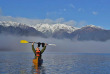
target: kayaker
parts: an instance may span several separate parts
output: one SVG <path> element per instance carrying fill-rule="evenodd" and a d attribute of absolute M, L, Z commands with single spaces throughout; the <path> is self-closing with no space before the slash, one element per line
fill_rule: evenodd
<path fill-rule="evenodd" d="M 38 46 L 35 51 L 34 44 L 36 42 L 33 42 L 32 45 L 32 49 L 35 55 L 35 59 L 38 57 L 40 59 L 42 58 L 42 54 L 45 50 L 47 45 L 45 42 L 43 49 L 41 51 Z"/>

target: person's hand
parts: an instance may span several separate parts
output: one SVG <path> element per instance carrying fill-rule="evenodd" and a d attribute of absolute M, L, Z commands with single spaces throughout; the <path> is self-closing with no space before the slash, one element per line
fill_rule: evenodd
<path fill-rule="evenodd" d="M 33 42 L 32 44 L 33 46 L 35 42 Z"/>
<path fill-rule="evenodd" d="M 46 46 L 49 44 L 45 43 L 45 47 Z"/>

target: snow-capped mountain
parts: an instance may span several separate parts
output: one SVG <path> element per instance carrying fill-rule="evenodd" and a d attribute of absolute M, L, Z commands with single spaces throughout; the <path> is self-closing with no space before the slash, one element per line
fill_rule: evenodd
<path fill-rule="evenodd" d="M 61 39 L 66 38 L 74 40 L 84 41 L 85 40 L 90 41 L 88 40 L 101 41 L 105 41 L 110 39 L 110 30 L 106 30 L 100 27 L 99 27 L 92 25 L 89 25 L 85 26 L 72 32 L 73 33 L 68 33 L 68 32 L 63 30 L 57 31 L 53 33 L 53 37 L 56 38 Z"/>
<path fill-rule="evenodd" d="M 95 25 L 90 25 L 88 26 L 87 24 L 87 26 L 80 28 L 82 29 L 77 30 L 70 34 L 72 35 L 69 37 L 71 37 L 78 40 L 90 40 L 101 41 L 105 41 L 110 39 L 110 30 L 106 30 L 102 28 L 94 26 Z"/>
<path fill-rule="evenodd" d="M 110 30 L 106 30 L 100 27 L 99 27 L 92 25 L 88 25 L 81 28 L 78 28 L 66 25 L 67 24 L 52 24 L 54 25 L 47 24 L 43 24 L 29 25 L 15 22 L 9 21 L 0 21 L 0 35 L 1 33 L 3 34 L 7 34 L 5 35 L 10 34 L 14 35 L 27 36 L 34 36 L 47 37 L 51 37 L 61 39 L 65 38 L 75 40 L 73 39 L 78 40 L 90 40 L 101 41 L 105 41 L 110 39 Z"/>
<path fill-rule="evenodd" d="M 68 32 L 68 33 L 72 33 L 74 31 L 78 29 L 78 28 L 66 25 L 67 24 L 55 24 L 51 25 L 47 24 L 35 24 L 37 25 L 33 26 L 35 29 L 44 33 L 48 32 L 53 33 L 62 29 Z"/>
<path fill-rule="evenodd" d="M 68 33 L 72 33 L 74 31 L 78 29 L 78 28 L 66 25 L 67 24 L 52 24 L 54 25 L 47 24 L 43 24 L 29 25 L 20 23 L 9 21 L 0 21 L 0 25 L 5 26 L 3 27 L 7 27 L 11 26 L 16 27 L 25 28 L 32 27 L 39 31 L 43 33 L 49 32 L 54 33 L 56 31 L 58 31 L 62 29 L 68 32 Z"/>
<path fill-rule="evenodd" d="M 31 28 L 37 29 L 35 30 L 41 32 L 47 37 L 52 37 L 52 35 L 58 32 L 61 32 L 62 29 L 62 32 L 72 33 L 73 32 L 78 29 L 79 28 L 77 28 L 70 26 L 69 26 L 65 24 L 52 24 L 54 25 L 47 24 L 43 24 L 29 25 L 20 23 L 9 21 L 0 21 L 0 25 L 4 27 L 10 27 L 10 26 L 15 28 L 18 27 L 22 29 L 28 29 L 28 31 L 30 27 Z M 32 29 L 30 29 L 30 30 L 31 30 Z"/>
<path fill-rule="evenodd" d="M 82 29 L 90 28 L 99 29 L 104 29 L 99 26 L 91 25 L 87 25 L 81 28 Z"/>
<path fill-rule="evenodd" d="M 13 26 L 14 27 L 19 27 L 25 29 L 29 27 L 30 26 L 28 26 L 25 24 L 15 22 L 9 21 L 0 21 L 0 25 L 4 26 L 5 27 Z"/>
<path fill-rule="evenodd" d="M 9 21 L 3 21 L 1 22 L 0 20 L 0 33 L 5 34 L 19 35 L 30 36 L 30 35 L 33 36 L 44 36 L 42 32 L 36 30 L 36 29 L 25 24 L 18 23 Z"/>

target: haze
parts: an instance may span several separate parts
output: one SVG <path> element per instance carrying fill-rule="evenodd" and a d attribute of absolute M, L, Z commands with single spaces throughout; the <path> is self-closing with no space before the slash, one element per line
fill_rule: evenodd
<path fill-rule="evenodd" d="M 105 42 L 95 41 L 74 41 L 67 39 L 59 39 L 49 38 L 33 37 L 29 36 L 31 37 L 22 36 L 18 36 L 6 35 L 1 34 L 0 37 L 0 51 L 13 51 L 28 52 L 32 52 L 31 45 L 32 44 L 20 44 L 20 40 L 24 40 L 31 41 L 48 43 L 48 44 L 51 43 L 56 44 L 56 46 L 47 46 L 46 52 L 64 52 L 79 53 L 110 53 L 109 47 L 110 41 L 110 40 Z M 36 43 L 35 46 L 36 47 L 37 47 Z"/>

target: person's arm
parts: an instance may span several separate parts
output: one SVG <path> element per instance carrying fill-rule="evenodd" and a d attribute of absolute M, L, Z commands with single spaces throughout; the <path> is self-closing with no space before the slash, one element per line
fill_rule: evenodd
<path fill-rule="evenodd" d="M 32 44 L 32 49 L 35 55 L 36 52 L 34 46 L 34 41 Z"/>
<path fill-rule="evenodd" d="M 41 51 L 41 55 L 45 50 L 47 45 L 45 42 L 45 45 Z"/>

